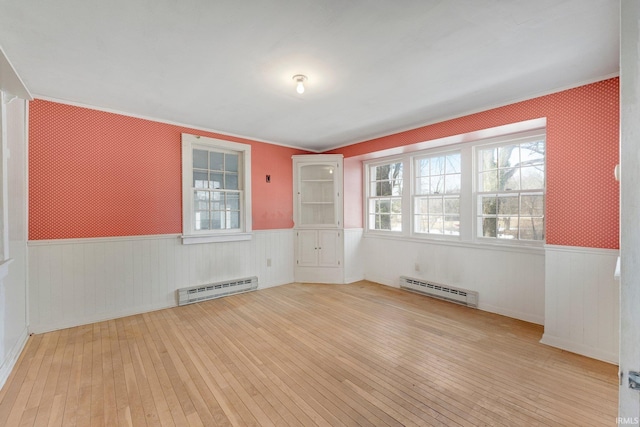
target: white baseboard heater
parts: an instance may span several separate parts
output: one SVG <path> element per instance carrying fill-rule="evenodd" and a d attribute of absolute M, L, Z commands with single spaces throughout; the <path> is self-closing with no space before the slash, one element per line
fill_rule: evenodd
<path fill-rule="evenodd" d="M 400 278 L 400 288 L 417 292 L 429 296 L 442 299 L 474 308 L 478 308 L 478 292 L 443 285 L 419 279 L 402 276 Z"/>
<path fill-rule="evenodd" d="M 196 286 L 178 289 L 177 292 L 179 306 L 221 297 L 234 294 L 256 290 L 258 286 L 258 278 L 254 276 L 246 278 L 232 280 Z"/>

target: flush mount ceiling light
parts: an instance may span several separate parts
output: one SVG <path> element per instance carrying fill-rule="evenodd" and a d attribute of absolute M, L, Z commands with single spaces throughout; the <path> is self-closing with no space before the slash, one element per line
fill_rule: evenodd
<path fill-rule="evenodd" d="M 298 94 L 302 94 L 305 90 L 304 83 L 307 79 L 306 75 L 298 74 L 292 77 L 293 80 L 297 83 L 296 90 Z"/>

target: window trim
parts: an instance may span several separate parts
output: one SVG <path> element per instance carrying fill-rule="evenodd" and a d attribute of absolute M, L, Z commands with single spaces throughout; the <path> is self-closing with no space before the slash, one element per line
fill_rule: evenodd
<path fill-rule="evenodd" d="M 546 228 L 547 150 L 545 149 L 544 223 L 545 235 L 544 240 L 522 240 L 483 238 L 477 236 L 477 180 L 476 147 L 509 143 L 520 143 L 527 139 L 544 138 L 547 142 L 546 118 L 539 118 L 469 133 L 414 144 L 402 147 L 402 153 L 394 153 L 384 156 L 389 150 L 370 154 L 363 159 L 363 220 L 364 236 L 408 240 L 419 242 L 493 247 L 533 249 L 542 248 L 546 243 Z M 415 195 L 414 190 L 416 177 L 414 171 L 416 158 L 434 156 L 459 151 L 461 155 L 460 229 L 460 235 L 443 235 L 415 232 L 413 221 Z M 403 216 L 403 231 L 397 232 L 369 229 L 369 176 L 371 166 L 402 161 L 404 179 L 402 212 Z"/>
<path fill-rule="evenodd" d="M 251 145 L 239 143 L 218 139 L 183 133 L 181 138 L 182 160 L 182 243 L 187 244 L 221 242 L 250 240 L 252 236 L 251 173 Z M 238 152 L 241 156 L 239 180 L 241 188 L 241 213 L 240 217 L 241 225 L 240 230 L 231 230 L 227 229 L 217 230 L 207 230 L 195 231 L 193 223 L 193 189 L 192 185 L 193 175 L 193 148 L 200 148 L 208 150 L 218 150 Z"/>
<path fill-rule="evenodd" d="M 370 161 L 364 163 L 364 176 L 363 181 L 364 183 L 363 200 L 364 227 L 365 233 L 383 235 L 388 236 L 392 235 L 399 236 L 406 235 L 405 231 L 409 225 L 407 222 L 407 215 L 405 215 L 406 208 L 405 204 L 407 203 L 406 194 L 409 190 L 411 183 L 407 186 L 406 175 L 409 169 L 406 161 L 411 161 L 404 157 L 392 157 L 377 159 Z M 402 194 L 399 196 L 401 201 L 401 223 L 402 229 L 399 231 L 370 228 L 369 224 L 370 220 L 369 209 L 369 204 L 371 199 L 370 192 L 370 176 L 371 168 L 392 163 L 402 163 Z"/>
<path fill-rule="evenodd" d="M 546 244 L 547 228 L 546 214 L 547 192 L 547 144 L 546 129 L 538 129 L 538 131 L 524 132 L 520 134 L 507 136 L 499 138 L 493 138 L 484 142 L 480 141 L 473 144 L 472 163 L 473 161 L 472 172 L 473 176 L 472 189 L 472 216 L 471 220 L 474 240 L 479 243 L 497 245 L 517 245 L 538 247 Z M 486 192 L 480 192 L 478 180 L 479 170 L 479 150 L 489 148 L 496 148 L 507 145 L 518 145 L 529 141 L 533 141 L 543 138 L 545 143 L 544 166 L 544 185 L 542 189 L 528 190 L 496 191 L 495 194 L 501 193 L 505 194 L 510 193 L 521 195 L 523 193 L 542 191 L 543 197 L 543 220 L 544 238 L 541 240 L 515 239 L 503 239 L 490 237 L 480 236 L 478 228 L 478 199 L 481 194 L 486 194 Z"/>
<path fill-rule="evenodd" d="M 411 220 L 410 225 L 410 232 L 411 236 L 419 239 L 457 241 L 462 240 L 464 228 L 463 223 L 466 222 L 466 212 L 464 212 L 464 208 L 467 196 L 465 192 L 465 181 L 468 177 L 463 173 L 465 166 L 464 146 L 458 144 L 454 146 L 441 147 L 412 153 L 410 157 L 411 170 L 410 207 Z M 416 214 L 416 208 L 415 203 L 417 197 L 424 196 L 429 197 L 429 195 L 420 195 L 416 194 L 416 182 L 417 178 L 416 169 L 416 163 L 419 159 L 443 156 L 456 153 L 459 153 L 461 158 L 460 167 L 460 173 L 461 179 L 459 196 L 460 210 L 459 216 L 460 228 L 458 235 L 452 235 L 443 234 L 418 232 L 415 227 L 414 218 Z"/>

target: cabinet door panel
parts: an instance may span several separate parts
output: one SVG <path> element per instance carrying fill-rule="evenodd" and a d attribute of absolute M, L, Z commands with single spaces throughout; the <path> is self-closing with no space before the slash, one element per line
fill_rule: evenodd
<path fill-rule="evenodd" d="M 339 264 L 339 231 L 333 230 L 318 230 L 318 237 L 319 248 L 318 255 L 318 266 L 329 267 L 337 267 Z"/>
<path fill-rule="evenodd" d="M 318 263 L 318 255 L 317 232 L 314 230 L 299 230 L 297 233 L 297 264 L 300 266 L 316 266 Z"/>

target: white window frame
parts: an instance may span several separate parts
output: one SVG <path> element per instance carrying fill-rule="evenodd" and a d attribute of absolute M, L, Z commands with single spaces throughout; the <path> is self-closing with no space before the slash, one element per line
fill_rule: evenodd
<path fill-rule="evenodd" d="M 510 244 L 540 246 L 545 245 L 547 232 L 546 209 L 547 164 L 546 132 L 534 132 L 521 135 L 496 139 L 480 144 L 474 144 L 473 155 L 473 224 L 474 236 L 477 241 L 494 244 Z M 545 149 L 543 164 L 544 171 L 542 188 L 528 189 L 485 191 L 480 191 L 480 158 L 479 151 L 488 148 L 497 148 L 512 145 L 518 145 L 529 142 L 537 141 L 541 139 L 544 139 Z M 494 194 L 504 196 L 512 195 L 520 200 L 522 195 L 531 194 L 541 194 L 543 198 L 542 211 L 543 239 L 539 240 L 523 239 L 507 239 L 496 237 L 487 237 L 481 235 L 481 227 L 478 223 L 480 218 L 479 211 L 479 198 L 485 195 L 490 195 Z M 520 210 L 517 215 L 520 217 Z"/>
<path fill-rule="evenodd" d="M 546 239 L 546 217 L 544 221 L 544 240 L 515 240 L 478 237 L 477 210 L 477 183 L 478 165 L 476 157 L 476 147 L 521 143 L 530 140 L 544 138 L 546 143 L 546 119 L 540 118 L 476 132 L 471 134 L 463 134 L 432 141 L 414 144 L 416 148 L 402 147 L 403 154 L 394 153 L 385 157 L 371 153 L 363 162 L 363 213 L 364 235 L 435 242 L 446 244 L 469 246 L 504 247 L 521 248 L 526 251 L 531 250 L 537 251 L 544 246 Z M 457 151 L 461 152 L 460 231 L 459 235 L 446 235 L 423 233 L 416 233 L 414 225 L 415 201 L 416 174 L 414 170 L 416 166 L 416 159 L 441 155 Z M 403 162 L 402 231 L 393 231 L 369 229 L 370 175 L 371 167 L 395 162 Z M 546 160 L 547 156 L 545 147 L 545 169 L 544 210 L 546 207 Z"/>
<path fill-rule="evenodd" d="M 407 195 L 409 190 L 410 182 L 407 182 L 407 174 L 409 170 L 408 159 L 395 157 L 377 161 L 365 163 L 364 194 L 365 209 L 363 209 L 365 216 L 365 229 L 367 233 L 377 233 L 385 235 L 401 235 L 405 233 L 411 220 L 411 215 L 407 215 Z M 376 167 L 395 163 L 402 163 L 402 194 L 399 196 L 371 196 L 371 170 Z M 371 228 L 371 216 L 369 213 L 370 201 L 383 198 L 401 199 L 401 230 L 388 230 Z"/>
<path fill-rule="evenodd" d="M 182 209 L 183 221 L 182 240 L 183 244 L 205 243 L 248 240 L 252 238 L 251 180 L 251 145 L 188 134 L 182 134 Z M 195 230 L 194 219 L 193 154 L 194 149 L 229 151 L 239 154 L 240 221 L 240 229 Z"/>
<path fill-rule="evenodd" d="M 462 229 L 459 229 L 457 234 L 434 233 L 421 231 L 417 231 L 416 222 L 416 218 L 418 215 L 418 200 L 422 198 L 434 198 L 435 194 L 427 193 L 417 193 L 418 182 L 418 176 L 417 163 L 424 159 L 429 159 L 457 154 L 460 154 L 460 191 L 457 193 L 446 193 L 445 191 L 441 192 L 443 203 L 445 199 L 457 196 L 459 207 L 459 218 L 460 228 L 465 221 L 466 223 L 466 216 L 462 209 L 467 204 L 463 202 L 465 178 L 466 178 L 464 169 L 465 165 L 463 151 L 460 147 L 454 149 L 442 150 L 430 150 L 427 152 L 422 152 L 411 157 L 411 168 L 410 172 L 411 176 L 411 232 L 413 236 L 423 238 L 445 239 L 460 240 L 462 233 Z M 446 172 L 442 175 L 446 178 L 447 175 L 454 175 Z"/>

